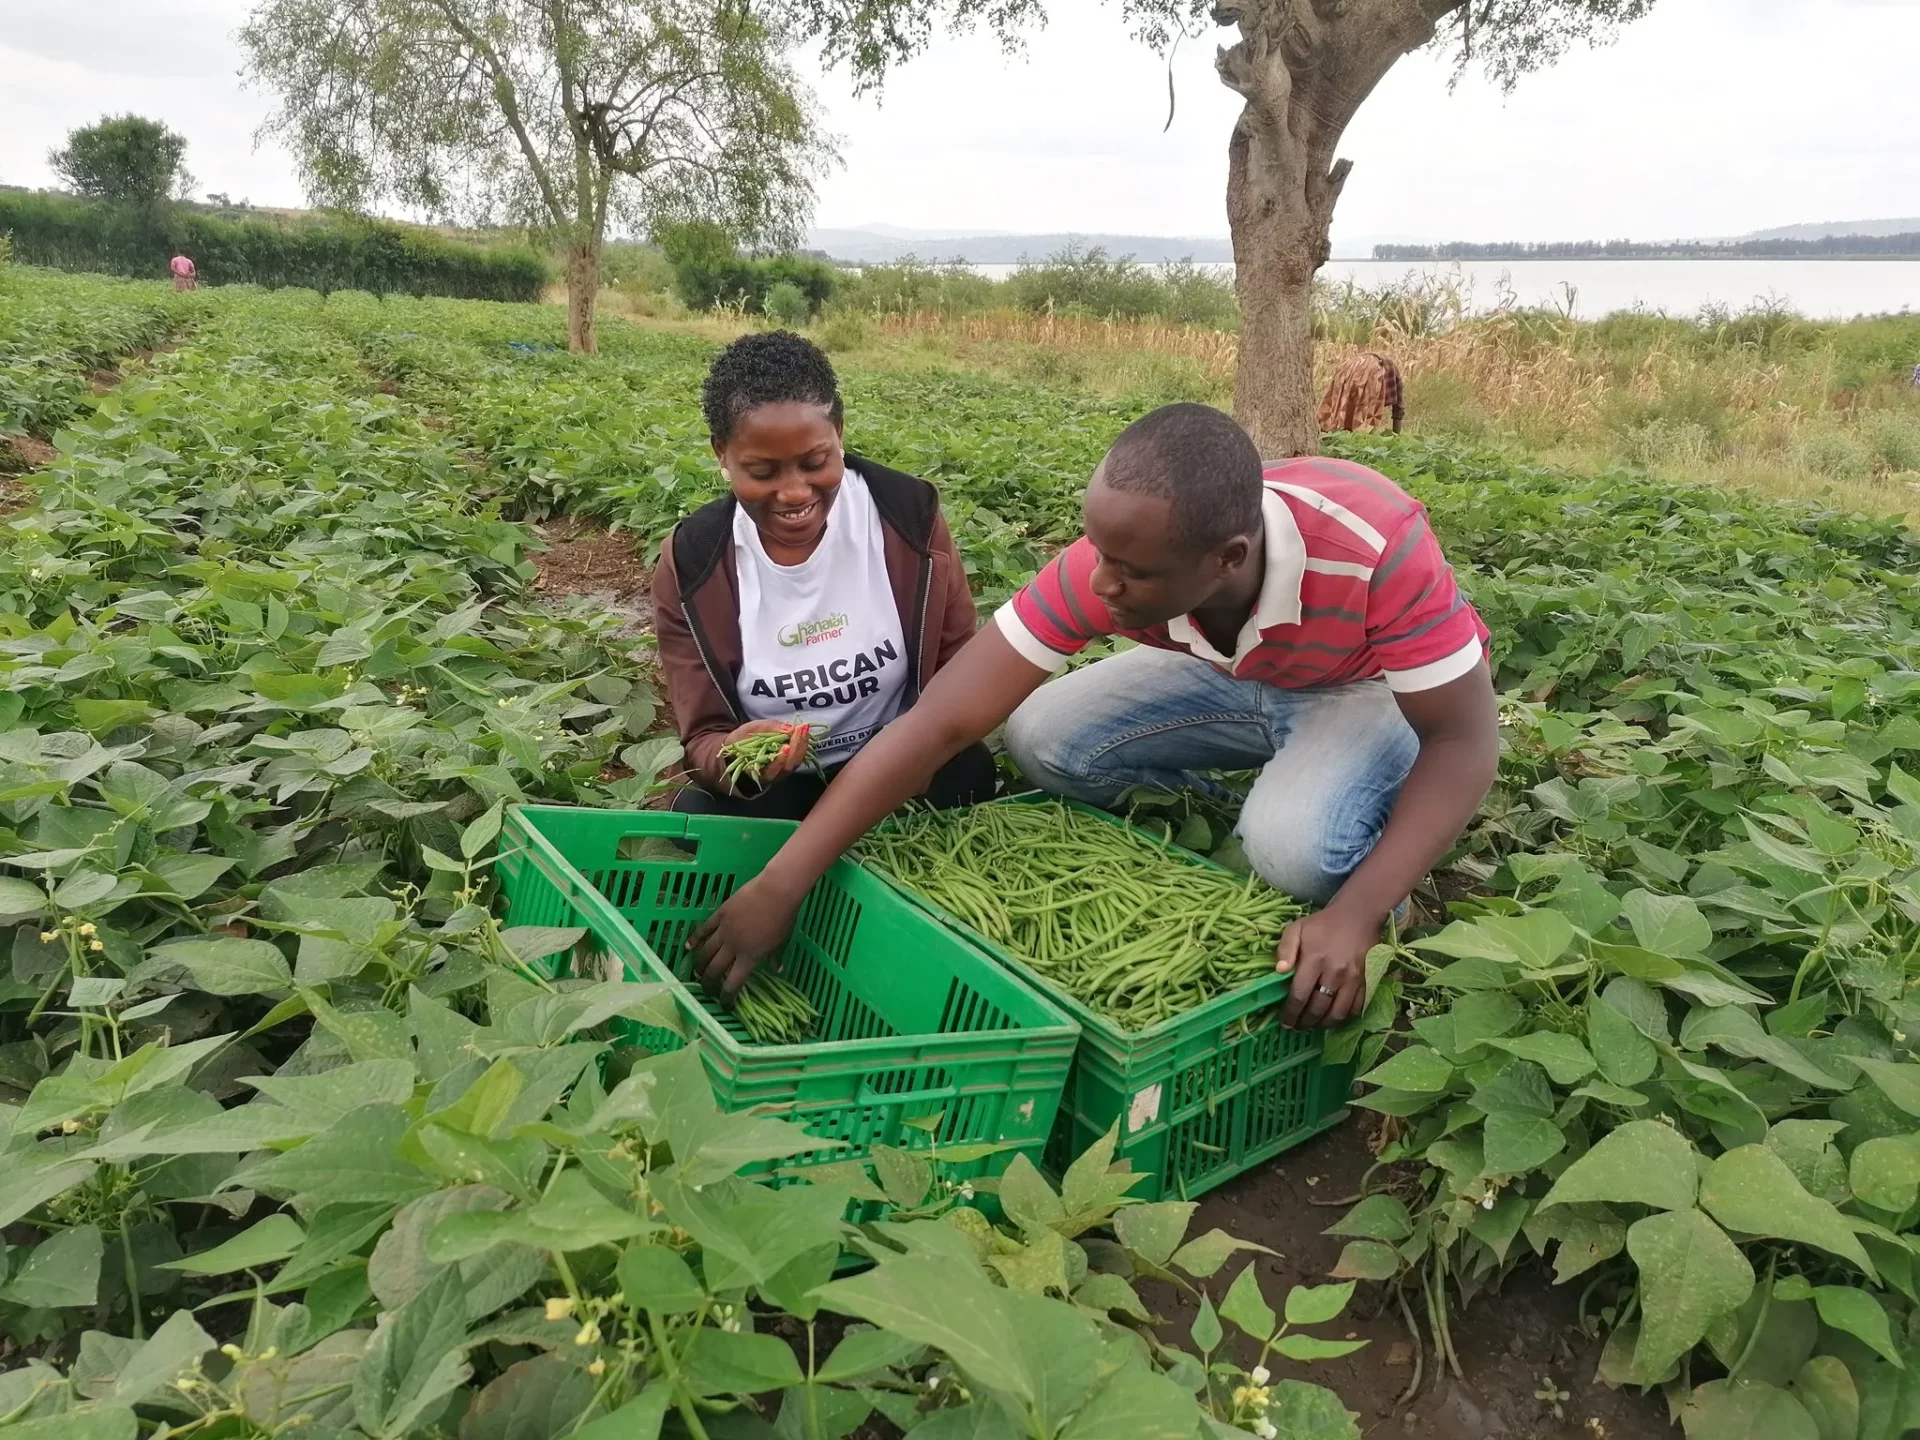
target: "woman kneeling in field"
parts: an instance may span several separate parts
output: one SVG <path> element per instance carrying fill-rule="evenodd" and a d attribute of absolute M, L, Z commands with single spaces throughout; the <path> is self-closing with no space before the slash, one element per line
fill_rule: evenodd
<path fill-rule="evenodd" d="M 694 781 L 674 798 L 676 811 L 804 819 L 837 769 L 918 698 L 924 685 L 975 633 L 976 615 L 963 566 L 930 484 L 844 450 L 842 402 L 830 362 L 812 342 L 786 332 L 742 336 L 717 357 L 703 387 L 704 418 L 731 493 L 704 506 L 677 525 L 663 550 L 653 586 L 659 652 L 678 729 Z M 985 745 L 971 744 L 940 767 L 924 794 L 936 807 L 976 803 L 992 795 L 994 768 Z M 729 777 L 728 746 L 754 734 L 783 731 L 793 737 L 756 779 Z"/>

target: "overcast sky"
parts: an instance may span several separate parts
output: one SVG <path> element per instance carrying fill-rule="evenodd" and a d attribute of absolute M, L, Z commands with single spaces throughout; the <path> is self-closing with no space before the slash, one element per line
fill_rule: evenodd
<path fill-rule="evenodd" d="M 1362 110 L 1341 151 L 1357 163 L 1334 227 L 1339 235 L 1491 239 L 1714 236 L 1797 222 L 1920 215 L 1920 0 L 1662 0 L 1656 13 L 1608 49 L 1575 55 L 1505 98 L 1477 78 L 1448 93 L 1446 64 L 1430 55 L 1405 59 Z M 1054 22 L 1012 60 L 982 36 L 947 40 L 892 78 L 881 101 L 851 99 L 844 75 L 819 76 L 817 87 L 844 161 L 822 184 L 816 224 L 843 227 L 878 221 L 948 234 L 978 230 L 1223 235 L 1224 145 L 1237 104 L 1212 75 L 1213 36 L 1180 47 L 1173 68 L 1179 106 L 1168 131 L 1166 62 L 1127 40 L 1112 4 L 1054 0 Z M 0 0 L 0 183 L 51 185 L 45 154 L 73 125 L 128 110 L 162 119 L 185 135 L 201 192 L 222 191 L 265 205 L 304 201 L 287 156 L 253 141 L 272 98 L 242 89 L 234 34 L 249 0 Z"/>

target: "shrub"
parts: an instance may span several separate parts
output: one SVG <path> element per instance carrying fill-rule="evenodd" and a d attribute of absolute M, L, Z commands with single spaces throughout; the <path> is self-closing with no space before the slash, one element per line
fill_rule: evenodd
<path fill-rule="evenodd" d="M 1861 426 L 1865 441 L 1877 461 L 1888 470 L 1895 472 L 1920 472 L 1920 408 L 1870 411 Z"/>
<path fill-rule="evenodd" d="M 1816 424 L 1803 433 L 1800 442 L 1800 457 L 1803 464 L 1816 473 L 1836 479 L 1857 479 L 1867 477 L 1874 468 L 1875 454 L 1861 437 L 1835 424 Z"/>
<path fill-rule="evenodd" d="M 328 217 L 288 224 L 258 218 L 234 221 L 176 207 L 134 208 L 47 195 L 0 193 L 0 229 L 11 230 L 17 260 L 51 268 L 160 278 L 174 253 L 189 254 L 202 281 L 211 285 L 250 283 L 269 288 L 304 287 L 324 293 L 355 288 L 373 293 L 513 301 L 535 301 L 551 276 L 546 262 L 528 247 L 483 247 L 453 242 L 427 230 L 352 217 Z"/>
<path fill-rule="evenodd" d="M 793 326 L 803 323 L 809 318 L 812 308 L 805 293 L 791 281 L 782 280 L 769 287 L 763 299 L 761 309 L 767 318 L 783 326 Z"/>
<path fill-rule="evenodd" d="M 816 342 L 827 352 L 836 353 L 860 349 L 872 339 L 872 326 L 862 315 L 848 310 L 837 310 L 825 317 L 815 333 Z"/>

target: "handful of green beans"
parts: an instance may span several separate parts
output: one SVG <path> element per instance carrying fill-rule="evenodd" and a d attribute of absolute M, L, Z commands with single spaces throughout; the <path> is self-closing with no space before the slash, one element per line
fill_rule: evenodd
<path fill-rule="evenodd" d="M 761 777 L 793 740 L 794 732 L 804 727 L 796 725 L 779 730 L 753 733 L 724 745 L 719 753 L 728 763 L 721 779 L 729 791 L 737 791 L 740 780 L 759 781 Z M 825 726 L 806 726 L 810 736 L 817 738 L 825 733 Z"/>
<path fill-rule="evenodd" d="M 1142 835 L 1057 803 L 981 805 L 970 809 L 912 814 L 865 838 L 859 852 L 872 867 L 937 904 L 985 937 L 1021 958 L 1049 982 L 1125 1030 L 1142 1031 L 1271 972 L 1282 929 L 1305 908 L 1257 879 L 1198 866 Z"/>
<path fill-rule="evenodd" d="M 768 966 L 756 968 L 735 998 L 734 1013 L 752 1040 L 761 1044 L 796 1044 L 808 1039 L 819 1019 L 819 1012 L 805 993 Z"/>
<path fill-rule="evenodd" d="M 724 745 L 719 753 L 728 762 L 723 775 L 723 783 L 729 791 L 735 791 L 743 779 L 757 782 L 765 771 L 791 743 L 792 735 L 789 730 L 753 733 Z"/>

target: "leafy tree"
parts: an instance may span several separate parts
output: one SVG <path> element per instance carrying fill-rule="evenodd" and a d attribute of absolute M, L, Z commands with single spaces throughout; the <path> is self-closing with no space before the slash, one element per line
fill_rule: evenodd
<path fill-rule="evenodd" d="M 91 198 L 149 206 L 189 193 L 194 182 L 183 166 L 187 140 L 160 122 L 129 114 L 103 118 L 95 124 L 71 130 L 66 147 L 49 152 L 49 164 L 77 194 Z"/>
<path fill-rule="evenodd" d="M 774 243 L 792 241 L 811 201 L 811 177 L 832 152 L 815 121 L 808 94 L 783 57 L 796 37 L 779 11 L 732 0 L 260 0 L 241 34 L 252 76 L 278 91 L 281 104 L 268 129 L 288 138 L 315 199 L 353 207 L 385 196 L 451 219 L 519 221 L 555 233 L 566 245 L 570 348 L 593 351 L 600 253 L 610 216 L 646 231 L 688 217 L 714 220 L 742 238 Z"/>
<path fill-rule="evenodd" d="M 1335 154 L 1345 130 L 1366 98 L 1404 55 L 1433 43 L 1452 47 L 1460 72 L 1477 62 L 1504 88 L 1583 43 L 1598 43 L 1651 10 L 1655 0 L 1120 0 L 1137 35 L 1163 48 L 1190 24 L 1207 20 L 1238 31 L 1238 41 L 1218 51 L 1220 80 L 1246 101 L 1229 140 L 1228 214 L 1243 321 L 1235 397 L 1237 415 L 1269 455 L 1311 453 L 1319 444 L 1313 390 L 1310 309 L 1313 276 L 1330 256 L 1330 220 L 1353 164 Z"/>

